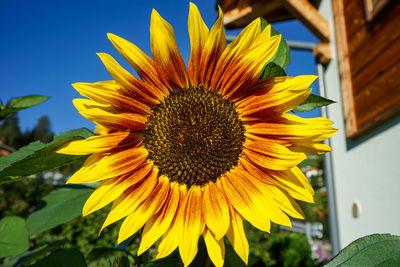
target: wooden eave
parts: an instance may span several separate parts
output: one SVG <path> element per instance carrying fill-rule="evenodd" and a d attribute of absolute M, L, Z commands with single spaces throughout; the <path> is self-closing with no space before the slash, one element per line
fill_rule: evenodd
<path fill-rule="evenodd" d="M 270 22 L 274 22 L 292 19 L 298 19 L 322 42 L 329 42 L 331 37 L 329 24 L 319 13 L 315 6 L 320 1 L 311 1 L 313 4 L 306 0 L 270 0 L 266 1 L 262 0 L 221 0 L 217 2 L 221 7 L 224 13 L 224 23 L 227 29 L 244 27 L 245 26 L 258 17 L 262 17 Z"/>

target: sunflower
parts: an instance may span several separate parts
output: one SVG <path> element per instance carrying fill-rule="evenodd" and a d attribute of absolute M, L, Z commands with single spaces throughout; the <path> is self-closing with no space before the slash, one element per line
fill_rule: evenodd
<path fill-rule="evenodd" d="M 222 11 L 210 31 L 205 25 L 196 6 L 190 3 L 188 25 L 191 47 L 191 54 L 187 69 L 178 49 L 172 27 L 154 9 L 151 15 L 151 58 L 130 42 L 113 34 L 107 36 L 118 51 L 132 66 L 140 78 L 135 77 L 123 68 L 109 54 L 99 53 L 99 57 L 114 80 L 91 83 L 74 83 L 74 88 L 87 99 L 76 99 L 72 102 L 81 114 L 98 125 L 97 135 L 84 140 L 74 141 L 60 149 L 59 153 L 77 155 L 90 155 L 79 170 L 69 179 L 68 183 L 88 183 L 102 181 L 84 205 L 83 217 L 113 202 L 112 207 L 101 229 L 125 217 L 119 232 L 118 242 L 124 241 L 143 227 L 138 255 L 143 253 L 160 238 L 157 258 L 165 257 L 178 248 L 185 267 L 191 263 L 197 253 L 199 237 L 203 236 L 210 259 L 217 266 L 222 266 L 224 261 L 224 235 L 228 238 L 234 249 L 244 262 L 248 261 L 249 247 L 243 227 L 243 218 L 260 230 L 269 232 L 271 222 L 291 227 L 289 216 L 301 219 L 305 216 L 294 199 L 313 203 L 313 189 L 297 165 L 305 159 L 305 154 L 320 154 L 331 150 L 328 146 L 319 142 L 334 134 L 336 130 L 331 127 L 332 122 L 324 118 L 306 119 L 287 113 L 305 100 L 310 94 L 310 86 L 317 76 L 286 77 L 259 79 L 263 65 L 273 57 L 280 43 L 281 36 L 271 36 L 270 25 L 261 31 L 261 20 L 257 19 L 245 28 L 236 39 L 227 46 L 224 32 Z"/>

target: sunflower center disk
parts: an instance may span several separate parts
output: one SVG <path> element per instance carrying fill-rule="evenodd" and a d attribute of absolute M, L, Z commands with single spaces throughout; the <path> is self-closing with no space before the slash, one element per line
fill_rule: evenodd
<path fill-rule="evenodd" d="M 193 185 L 201 185 L 209 181 L 213 181 L 237 165 L 245 140 L 244 127 L 234 104 L 215 92 L 200 87 L 173 91 L 158 104 L 152 108 L 152 112 L 147 119 L 147 126 L 144 136 L 144 144 L 149 152 L 148 159 L 152 160 L 159 169 L 161 175 L 167 175 L 171 181 L 177 181 L 185 184 L 189 187 Z"/>

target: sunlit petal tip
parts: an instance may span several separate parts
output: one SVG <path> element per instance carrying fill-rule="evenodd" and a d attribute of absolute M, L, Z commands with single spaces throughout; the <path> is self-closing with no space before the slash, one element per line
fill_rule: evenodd
<path fill-rule="evenodd" d="M 120 37 L 112 33 L 107 33 L 107 36 L 110 41 L 112 41 L 114 39 L 120 38 Z"/>
<path fill-rule="evenodd" d="M 189 2 L 189 15 L 191 11 L 194 12 L 198 12 L 199 14 L 198 9 L 198 8 L 193 2 Z"/>
<path fill-rule="evenodd" d="M 102 52 L 97 52 L 96 54 L 101 60 L 111 57 L 109 54 Z"/>
<path fill-rule="evenodd" d="M 302 76 L 297 76 L 296 79 L 302 80 L 304 84 L 305 87 L 309 87 L 315 80 L 319 78 L 319 76 L 317 75 L 300 75 Z"/>
<path fill-rule="evenodd" d="M 221 18 L 222 21 L 223 19 L 223 12 L 222 8 L 218 5 L 216 6 L 218 6 L 218 10 L 219 18 Z"/>
<path fill-rule="evenodd" d="M 155 9 L 152 9 L 151 18 L 151 23 L 150 27 L 153 28 L 162 26 L 163 27 L 171 28 L 172 30 L 172 26 L 165 20 L 162 17 Z"/>
<path fill-rule="evenodd" d="M 268 34 L 269 33 L 270 36 L 271 30 L 271 24 L 269 24 L 264 28 L 263 33 L 265 30 Z M 260 24 L 261 22 L 261 17 L 260 19 Z"/>

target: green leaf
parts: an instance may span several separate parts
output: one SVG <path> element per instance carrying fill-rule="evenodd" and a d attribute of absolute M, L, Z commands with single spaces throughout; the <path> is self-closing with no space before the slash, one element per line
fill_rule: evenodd
<path fill-rule="evenodd" d="M 260 77 L 260 79 L 266 78 L 277 77 L 286 76 L 286 74 L 284 70 L 278 65 L 273 62 L 270 62 L 263 66 L 263 68 Z"/>
<path fill-rule="evenodd" d="M 72 249 L 64 249 L 56 251 L 32 265 L 34 267 L 55 267 L 53 266 L 62 267 L 83 267 L 87 266 L 83 255 L 78 249 L 74 248 Z"/>
<path fill-rule="evenodd" d="M 122 249 L 114 248 L 102 247 L 100 248 L 95 248 L 92 250 L 90 252 L 87 256 L 86 259 L 88 262 L 92 262 L 102 258 L 107 258 L 123 256 L 127 256 L 131 257 L 134 262 L 135 260 L 135 258 L 127 251 Z"/>
<path fill-rule="evenodd" d="M 29 246 L 29 235 L 25 225 L 25 221 L 22 218 L 14 216 L 8 216 L 3 218 L 0 222 L 0 258 L 5 257 L 18 255 L 28 250 Z"/>
<path fill-rule="evenodd" d="M 17 97 L 11 100 L 4 106 L 0 106 L 0 119 L 3 119 L 8 116 L 18 111 L 37 105 L 47 100 L 49 97 L 42 96 L 38 95 L 28 95 L 30 96 L 18 97 Z"/>
<path fill-rule="evenodd" d="M 178 250 L 176 250 L 166 257 L 153 261 L 144 265 L 146 267 L 162 267 L 173 266 L 182 267 L 184 266 L 181 260 L 179 255 Z M 197 258 L 200 253 L 198 252 L 196 256 Z M 193 267 L 193 263 L 188 266 Z"/>
<path fill-rule="evenodd" d="M 22 177 L 27 176 L 66 165 L 87 157 L 86 155 L 83 156 L 58 154 L 53 152 L 65 144 L 71 141 L 82 139 L 92 136 L 94 134 L 87 129 L 83 128 L 81 129 L 73 130 L 57 135 L 52 142 L 46 144 L 36 141 L 5 157 L 0 157 L 0 183 L 8 182 Z"/>
<path fill-rule="evenodd" d="M 86 201 L 93 191 L 93 188 L 74 185 L 76 186 L 67 186 L 55 189 L 51 193 L 44 197 L 39 205 L 40 209 L 31 214 L 27 219 L 27 227 L 30 234 L 37 234 L 69 221 L 81 215 L 83 206 Z"/>
<path fill-rule="evenodd" d="M 311 94 L 307 99 L 293 110 L 294 111 L 299 112 L 303 112 L 310 111 L 316 108 L 329 105 L 329 104 L 336 103 L 336 102 L 329 99 L 327 99 L 317 95 Z"/>
<path fill-rule="evenodd" d="M 6 259 L 8 260 L 3 262 L 2 267 L 28 266 L 33 262 L 42 257 L 46 255 L 50 252 L 60 248 L 62 246 L 66 244 L 68 240 L 64 239 L 62 240 L 58 240 L 50 243 L 46 245 L 35 248 L 32 250 L 28 251 L 23 254 L 16 257 L 9 257 Z"/>
<path fill-rule="evenodd" d="M 286 42 L 282 37 L 281 40 L 280 44 L 276 53 L 270 62 L 273 62 L 278 65 L 283 69 L 287 69 L 286 68 L 290 62 L 290 50 Z M 261 18 L 261 30 L 263 31 L 268 24 L 269 24 L 265 19 Z M 280 33 L 273 28 L 271 26 L 271 36 L 279 35 Z"/>
<path fill-rule="evenodd" d="M 400 237 L 388 234 L 375 234 L 358 239 L 345 248 L 332 260 L 326 265 L 328 267 L 339 266 L 400 266 Z"/>

